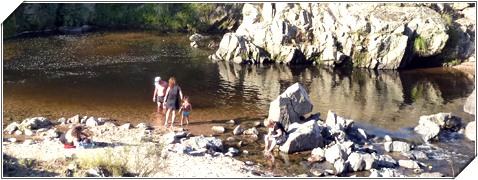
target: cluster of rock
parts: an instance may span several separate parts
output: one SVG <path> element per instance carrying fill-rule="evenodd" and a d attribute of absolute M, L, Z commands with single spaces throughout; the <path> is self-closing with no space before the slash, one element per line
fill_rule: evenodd
<path fill-rule="evenodd" d="M 351 62 L 354 66 L 378 69 L 396 69 L 405 67 L 410 64 L 413 56 L 425 57 L 436 56 L 445 56 L 449 59 L 457 58 L 464 59 L 470 58 L 474 59 L 475 48 L 474 43 L 476 9 L 468 3 L 414 3 L 410 4 L 392 3 L 263 3 L 261 4 L 245 4 L 242 10 L 243 22 L 235 32 L 225 34 L 215 54 L 209 56 L 210 59 L 218 61 L 222 60 L 240 63 L 261 63 L 274 62 L 291 64 L 300 63 L 310 63 L 314 62 L 332 66 L 346 62 Z M 414 41 L 424 41 L 425 49 L 417 49 L 414 45 Z M 457 13 L 448 16 L 449 20 L 445 18 L 447 12 Z M 451 33 L 450 28 L 454 28 L 455 33 Z M 455 43 L 448 42 L 451 37 Z"/>
<path fill-rule="evenodd" d="M 53 138 L 57 138 L 61 134 L 54 129 L 50 129 L 53 124 L 50 120 L 49 118 L 43 117 L 35 117 L 31 118 L 28 118 L 24 120 L 20 123 L 16 122 L 13 122 L 5 127 L 3 132 L 10 134 L 21 135 L 32 136 L 36 134 L 40 134 L 41 136 L 45 136 Z M 14 142 L 16 141 L 16 138 L 10 138 L 9 141 Z"/>
<path fill-rule="evenodd" d="M 423 173 L 424 169 L 429 169 L 428 165 L 418 160 L 428 159 L 427 154 L 421 151 L 415 150 L 415 144 L 402 141 L 394 141 L 389 136 L 385 136 L 383 141 L 379 140 L 380 138 L 366 132 L 362 129 L 355 126 L 354 121 L 337 115 L 330 109 L 325 120 L 321 119 L 319 114 L 315 114 L 306 119 L 301 117 L 305 114 L 311 112 L 312 108 L 309 104 L 307 93 L 300 84 L 295 84 L 290 87 L 272 103 L 269 117 L 286 125 L 289 137 L 285 143 L 279 147 L 280 151 L 286 153 L 292 153 L 311 150 L 311 155 L 308 160 L 311 162 L 319 162 L 321 168 L 310 169 L 312 173 L 319 176 L 328 175 L 340 175 L 344 173 L 362 171 L 366 170 L 371 172 L 371 177 L 399 177 L 403 175 L 398 167 L 412 169 L 421 176 L 443 176 L 443 174 L 437 173 Z M 450 113 L 440 113 L 432 115 L 420 117 L 419 125 L 415 127 L 415 131 L 422 136 L 425 143 L 433 139 L 437 139 L 446 132 L 456 132 L 462 130 L 461 118 Z M 396 160 L 387 154 L 379 154 L 377 149 L 383 149 L 387 152 L 398 152 L 409 159 L 400 159 Z M 305 109 L 308 111 L 294 111 L 298 109 Z"/>

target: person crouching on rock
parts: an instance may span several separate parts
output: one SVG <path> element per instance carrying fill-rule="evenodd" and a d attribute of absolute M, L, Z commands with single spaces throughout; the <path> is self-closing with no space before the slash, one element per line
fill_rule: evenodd
<path fill-rule="evenodd" d="M 282 124 L 280 122 L 276 122 L 271 119 L 267 118 L 264 121 L 264 126 L 269 128 L 268 129 L 268 133 L 265 137 L 265 144 L 264 153 L 269 154 L 273 149 L 276 145 L 281 145 L 287 140 L 288 136 L 286 131 Z"/>
<path fill-rule="evenodd" d="M 87 138 L 89 137 L 86 133 L 82 132 L 83 128 L 82 126 L 75 126 L 67 131 L 67 132 L 62 134 L 59 139 L 62 144 L 64 144 L 64 148 L 75 148 L 80 146 L 80 143 L 91 143 L 91 140 Z"/>

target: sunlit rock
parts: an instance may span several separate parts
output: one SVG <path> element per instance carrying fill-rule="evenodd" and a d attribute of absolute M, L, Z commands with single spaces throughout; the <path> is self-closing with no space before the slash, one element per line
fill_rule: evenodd
<path fill-rule="evenodd" d="M 287 130 L 289 125 L 295 122 L 300 122 L 300 117 L 306 114 L 312 112 L 313 106 L 309 100 L 308 94 L 305 89 L 298 83 L 296 83 L 291 86 L 287 88 L 285 92 L 284 92 L 278 97 L 270 103 L 269 113 L 268 118 L 272 119 L 272 120 L 280 122 Z"/>

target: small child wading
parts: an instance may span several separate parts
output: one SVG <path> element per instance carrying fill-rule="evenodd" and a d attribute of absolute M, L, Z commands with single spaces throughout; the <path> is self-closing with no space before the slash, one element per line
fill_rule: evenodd
<path fill-rule="evenodd" d="M 186 96 L 183 98 L 183 102 L 179 111 L 180 112 L 182 111 L 181 123 L 181 127 L 183 124 L 183 120 L 186 119 L 186 124 L 189 124 L 189 119 L 190 111 L 192 110 L 192 106 L 189 102 L 189 98 L 190 97 Z"/>

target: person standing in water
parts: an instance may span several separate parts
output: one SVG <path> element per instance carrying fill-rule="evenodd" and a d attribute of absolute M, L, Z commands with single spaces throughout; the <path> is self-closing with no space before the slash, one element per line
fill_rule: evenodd
<path fill-rule="evenodd" d="M 161 112 L 161 108 L 163 107 L 165 93 L 168 86 L 168 83 L 164 81 L 163 82 L 159 76 L 157 76 L 154 83 L 155 89 L 153 95 L 153 102 L 156 102 L 157 104 L 157 112 Z"/>
<path fill-rule="evenodd" d="M 183 120 L 186 119 L 186 125 L 190 124 L 189 123 L 189 119 L 190 111 L 192 110 L 192 106 L 189 101 L 189 97 L 188 96 L 184 96 L 183 102 L 180 109 L 179 110 L 180 113 L 182 111 L 181 123 L 181 127 L 183 124 Z"/>
<path fill-rule="evenodd" d="M 165 103 L 163 103 L 163 107 L 167 106 L 167 110 L 168 109 L 166 113 L 165 126 L 167 125 L 170 114 L 172 112 L 171 127 L 173 127 L 175 118 L 176 116 L 176 110 L 179 110 L 180 100 L 181 99 L 183 99 L 183 95 L 180 87 L 177 85 L 176 80 L 173 76 L 169 80 L 168 87 L 166 91 L 165 98 Z"/>

